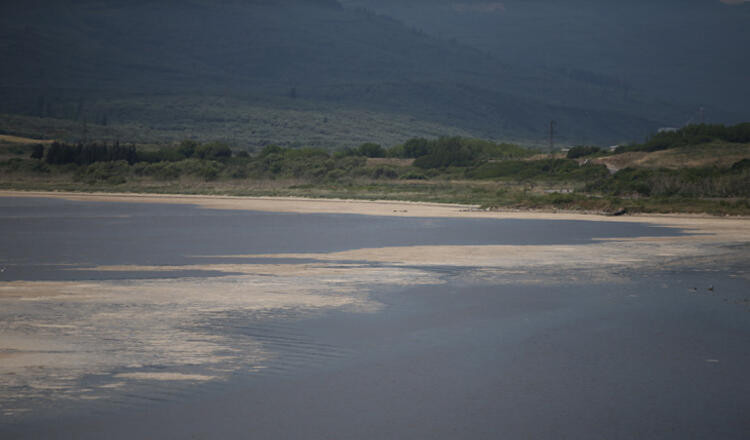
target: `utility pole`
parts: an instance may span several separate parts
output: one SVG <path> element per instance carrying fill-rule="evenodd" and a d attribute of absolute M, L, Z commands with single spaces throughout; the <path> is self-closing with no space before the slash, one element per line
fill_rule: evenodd
<path fill-rule="evenodd" d="M 555 120 L 551 120 L 550 122 L 549 131 L 549 148 L 551 152 L 554 148 L 554 143 L 555 129 L 557 124 Z"/>
<path fill-rule="evenodd" d="M 82 135 L 83 141 L 82 141 L 84 145 L 88 143 L 88 128 L 87 121 L 84 117 L 82 124 Z"/>

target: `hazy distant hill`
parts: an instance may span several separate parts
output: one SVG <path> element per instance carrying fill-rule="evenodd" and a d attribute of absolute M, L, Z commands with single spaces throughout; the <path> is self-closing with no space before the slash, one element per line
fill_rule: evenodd
<path fill-rule="evenodd" d="M 413 27 L 447 40 L 455 40 L 490 53 L 520 68 L 554 70 L 562 76 L 600 84 L 621 85 L 667 102 L 684 105 L 693 110 L 683 118 L 670 121 L 673 125 L 698 116 L 696 110 L 703 105 L 708 118 L 718 122 L 730 122 L 750 119 L 747 98 L 750 94 L 750 57 L 746 56 L 750 42 L 750 2 L 710 0 L 668 0 L 646 1 L 596 0 L 409 0 L 341 0 L 346 5 L 364 8 L 394 17 Z"/>
<path fill-rule="evenodd" d="M 657 102 L 624 77 L 591 74 L 587 69 L 559 69 L 557 63 L 525 64 L 492 44 L 482 45 L 473 39 L 449 41 L 391 18 L 344 6 L 333 0 L 206 0 L 138 1 L 9 0 L 0 5 L 0 112 L 88 121 L 97 124 L 137 124 L 178 137 L 193 126 L 205 136 L 228 137 L 242 143 L 264 143 L 277 137 L 289 143 L 290 131 L 302 145 L 315 134 L 326 132 L 319 142 L 356 140 L 367 122 L 298 129 L 294 119 L 346 112 L 373 112 L 381 123 L 372 140 L 394 142 L 387 128 L 396 121 L 415 120 L 415 134 L 467 133 L 487 137 L 544 142 L 550 120 L 557 120 L 559 137 L 570 142 L 613 142 L 641 137 L 655 128 L 673 123 L 691 111 L 691 101 Z M 290 120 L 282 124 L 264 122 L 256 115 L 265 108 L 283 112 Z M 218 96 L 226 104 L 225 116 L 218 115 L 214 104 Z M 507 46 L 527 47 L 526 42 L 509 38 Z M 409 136 L 402 123 L 397 137 Z"/>

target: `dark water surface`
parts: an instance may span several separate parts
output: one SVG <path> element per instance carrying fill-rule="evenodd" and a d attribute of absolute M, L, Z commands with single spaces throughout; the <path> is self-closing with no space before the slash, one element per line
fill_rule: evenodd
<path fill-rule="evenodd" d="M 66 265 L 80 266 L 119 265 L 173 265 L 244 262 L 248 260 L 210 258 L 214 255 L 228 255 L 331 252 L 373 247 L 429 245 L 523 245 L 588 243 L 595 238 L 650 236 L 672 236 L 680 234 L 678 230 L 641 224 L 576 221 L 402 218 L 350 215 L 277 213 L 203 209 L 188 205 L 81 202 L 56 199 L 18 198 L 0 198 L 0 263 L 7 267 L 0 280 L 45 280 L 100 279 L 103 275 L 92 271 L 66 271 Z M 148 275 L 155 277 L 184 276 L 189 273 L 161 273 Z M 256 262 L 285 262 L 274 259 L 257 259 Z M 215 274 L 203 272 L 198 275 L 210 276 Z"/>
<path fill-rule="evenodd" d="M 356 314 L 338 311 L 312 316 L 263 317 L 229 313 L 206 320 L 205 325 L 272 343 L 285 354 L 264 374 L 238 374 L 227 382 L 179 388 L 160 385 L 148 391 L 134 391 L 117 401 L 94 402 L 67 413 L 47 414 L 0 426 L 0 439 L 107 439 L 157 438 L 164 439 L 332 439 L 428 438 L 433 439 L 584 439 L 746 439 L 750 432 L 750 312 L 732 301 L 746 298 L 750 283 L 732 272 L 697 268 L 654 268 L 625 274 L 629 281 L 622 283 L 468 285 L 454 272 L 445 272 L 445 285 L 375 290 L 372 297 L 386 306 L 380 313 Z M 207 210 L 173 205 L 88 203 L 53 200 L 0 198 L 0 259 L 8 268 L 1 279 L 35 279 L 29 268 L 63 264 L 188 264 L 211 261 L 210 255 L 318 252 L 393 245 L 461 244 L 577 244 L 607 237 L 675 235 L 680 231 L 637 224 L 534 220 L 480 220 L 388 218 L 347 215 L 306 215 Z M 58 280 L 64 271 L 51 270 L 45 276 Z M 22 276 L 9 273 L 14 267 L 26 267 Z M 705 291 L 709 284 L 721 295 Z"/>

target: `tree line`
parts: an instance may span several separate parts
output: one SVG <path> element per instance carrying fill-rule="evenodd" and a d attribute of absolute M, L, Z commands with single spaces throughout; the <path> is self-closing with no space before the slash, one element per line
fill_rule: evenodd
<path fill-rule="evenodd" d="M 87 143 L 69 144 L 61 142 L 55 142 L 46 147 L 39 143 L 32 148 L 31 158 L 43 160 L 48 164 L 59 165 L 70 164 L 87 165 L 99 162 L 105 162 L 124 161 L 131 165 L 141 162 L 155 163 L 160 162 L 174 162 L 192 158 L 210 160 L 217 160 L 232 157 L 232 150 L 228 145 L 217 142 L 202 144 L 192 141 L 183 141 L 177 148 L 171 147 L 163 147 L 157 150 L 139 150 L 133 145 L 122 145 L 117 141 L 110 145 L 102 143 Z"/>
<path fill-rule="evenodd" d="M 365 143 L 356 148 L 348 148 L 337 154 L 348 156 L 361 156 L 373 158 L 385 157 L 414 159 L 414 166 L 424 169 L 432 169 L 450 167 L 463 167 L 487 160 L 503 160 L 527 157 L 533 154 L 530 150 L 513 144 L 503 143 L 496 144 L 492 142 L 477 139 L 457 137 L 441 137 L 436 139 L 414 138 L 408 140 L 402 144 L 386 149 L 377 144 L 371 143 Z"/>
<path fill-rule="evenodd" d="M 117 142 L 111 145 L 95 143 L 84 144 L 80 143 L 74 145 L 57 142 L 54 142 L 47 148 L 46 153 L 44 146 L 40 144 L 34 147 L 31 157 L 38 159 L 44 159 L 45 163 L 58 165 L 74 163 L 78 165 L 88 165 L 97 162 L 102 162 L 125 161 L 132 165 L 138 161 L 138 154 L 134 145 L 124 146 Z"/>

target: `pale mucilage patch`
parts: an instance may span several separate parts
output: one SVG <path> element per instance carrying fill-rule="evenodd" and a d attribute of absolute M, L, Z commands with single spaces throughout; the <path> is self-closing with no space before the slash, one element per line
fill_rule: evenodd
<path fill-rule="evenodd" d="M 357 313 L 374 313 L 382 306 L 368 297 L 368 290 L 377 285 L 405 285 L 442 283 L 435 275 L 414 269 L 366 267 L 359 265 L 330 265 L 325 263 L 297 265 L 211 265 L 212 269 L 228 273 L 224 277 L 150 280 L 71 282 L 5 282 L 0 287 L 0 403 L 34 399 L 90 399 L 127 386 L 129 382 L 158 381 L 203 382 L 221 380 L 238 371 L 249 372 L 260 371 L 278 355 L 260 341 L 247 337 L 240 338 L 214 331 L 203 323 L 207 317 L 230 313 L 263 313 L 266 318 L 292 311 L 296 314 L 312 314 L 327 310 L 339 309 Z M 82 390 L 79 384 L 81 377 L 113 375 L 109 384 L 105 382 L 92 392 Z M 98 268 L 103 271 L 131 271 L 169 269 L 132 266 Z M 148 371 L 153 366 L 159 366 L 159 372 Z"/>
<path fill-rule="evenodd" d="M 697 258 L 722 258 L 732 251 L 723 244 L 747 244 L 750 240 L 749 220 L 683 216 L 607 217 L 567 214 L 480 211 L 470 206 L 385 202 L 217 197 L 59 194 L 55 196 L 76 200 L 195 204 L 205 208 L 311 213 L 335 213 L 419 217 L 547 219 L 634 222 L 681 228 L 695 235 L 678 237 L 611 239 L 575 246 L 425 246 L 361 249 L 335 253 L 245 255 L 249 258 L 303 258 L 317 262 L 301 264 L 220 264 L 177 266 L 112 266 L 95 268 L 100 271 L 125 271 L 211 270 L 226 273 L 224 277 L 90 282 L 0 282 L 0 406 L 17 409 L 5 413 L 21 414 L 24 409 L 12 402 L 33 399 L 92 399 L 125 388 L 136 382 L 202 382 L 221 380 L 236 371 L 261 371 L 276 354 L 260 341 L 213 332 L 203 324 L 206 317 L 229 313 L 252 313 L 262 311 L 269 317 L 289 311 L 308 313 L 337 309 L 361 313 L 374 313 L 382 307 L 367 294 L 375 286 L 406 286 L 444 283 L 444 279 L 429 269 L 434 266 L 464 267 L 457 277 L 466 282 L 560 282 L 559 274 L 568 271 L 570 282 L 624 281 L 611 273 L 611 268 L 640 267 Z M 78 382 L 88 374 L 107 378 L 93 388 L 83 388 Z M 4 195 L 50 197 L 50 193 L 0 193 Z M 575 278 L 586 270 L 586 279 Z"/>
<path fill-rule="evenodd" d="M 340 252 L 304 254 L 232 255 L 223 258 L 294 258 L 315 259 L 316 263 L 294 264 L 209 264 L 182 266 L 105 266 L 94 268 L 99 271 L 137 271 L 208 270 L 227 273 L 226 277 L 116 282 L 11 282 L 0 285 L 0 301 L 8 305 L 7 311 L 23 318 L 3 319 L 0 353 L 4 353 L 0 373 L 0 386 L 29 385 L 31 389 L 63 390 L 84 374 L 102 374 L 122 368 L 139 369 L 149 365 L 162 365 L 168 368 L 199 367 L 205 370 L 223 370 L 222 374 L 164 372 L 155 375 L 150 372 L 121 373 L 118 380 L 176 380 L 174 374 L 217 380 L 236 369 L 260 370 L 274 355 L 260 343 L 247 341 L 238 349 L 237 342 L 199 328 L 198 324 L 205 314 L 257 310 L 305 310 L 311 314 L 317 310 L 342 309 L 360 313 L 376 312 L 381 306 L 369 298 L 367 291 L 376 285 L 405 286 L 443 283 L 442 278 L 429 270 L 433 266 L 473 268 L 461 272 L 461 280 L 468 282 L 492 282 L 559 283 L 561 278 L 550 274 L 568 273 L 567 282 L 622 282 L 610 268 L 647 266 L 667 260 L 699 256 L 708 258 L 726 251 L 717 246 L 706 246 L 706 236 L 645 239 L 604 240 L 585 245 L 491 246 L 416 246 L 361 249 Z M 43 314 L 50 303 L 59 312 L 54 317 Z M 586 277 L 579 279 L 577 270 L 586 270 Z"/>
<path fill-rule="evenodd" d="M 222 374 L 136 371 L 117 375 L 118 380 L 217 380 L 238 369 L 261 370 L 265 362 L 275 356 L 260 343 L 245 340 L 238 350 L 237 341 L 200 329 L 198 324 L 206 314 L 258 310 L 304 310 L 311 314 L 318 310 L 341 309 L 361 313 L 377 312 L 381 306 L 369 298 L 367 291 L 376 285 L 400 286 L 437 284 L 445 281 L 429 269 L 434 266 L 472 268 L 459 272 L 461 281 L 500 284 L 510 282 L 538 283 L 553 282 L 623 282 L 610 272 L 612 268 L 647 266 L 660 261 L 699 255 L 710 257 L 723 251 L 695 240 L 657 238 L 653 240 L 607 240 L 584 245 L 554 246 L 419 246 L 362 249 L 331 253 L 224 256 L 231 259 L 264 257 L 316 259 L 316 263 L 294 264 L 218 264 L 183 266 L 101 266 L 95 270 L 133 272 L 183 269 L 219 271 L 229 275 L 219 278 L 188 278 L 173 280 L 142 280 L 123 282 L 12 282 L 1 286 L 0 301 L 9 301 L 25 318 L 5 321 L 2 331 L 4 360 L 0 385 L 30 384 L 32 389 L 64 389 L 70 385 L 66 382 L 86 374 L 102 374 L 122 368 L 140 369 L 149 364 L 174 368 L 199 366 L 205 371 L 223 370 Z M 37 305 L 55 303 L 58 310 L 69 310 L 69 315 L 48 316 L 33 312 Z M 569 274 L 563 280 L 559 273 Z"/>
<path fill-rule="evenodd" d="M 193 374 L 187 374 L 171 372 L 161 373 L 151 373 L 141 372 L 139 373 L 122 373 L 114 375 L 115 378 L 127 379 L 144 380 L 169 381 L 181 381 L 202 382 L 220 379 L 216 376 Z"/>

